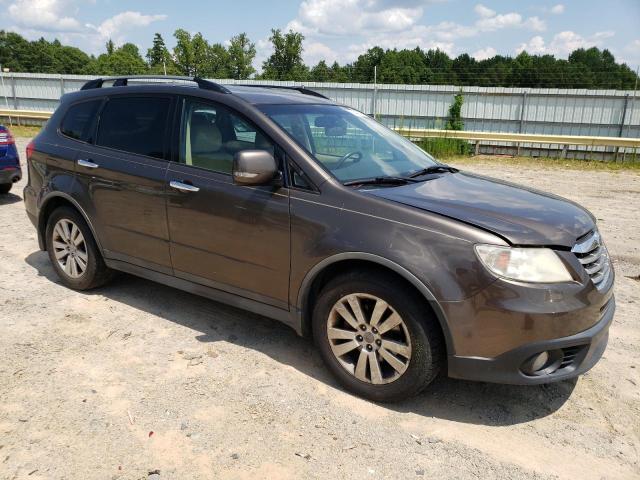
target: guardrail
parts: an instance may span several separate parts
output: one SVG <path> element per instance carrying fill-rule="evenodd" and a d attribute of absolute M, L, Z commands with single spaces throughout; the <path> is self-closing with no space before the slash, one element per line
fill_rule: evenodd
<path fill-rule="evenodd" d="M 465 140 L 476 141 L 476 147 L 480 141 L 495 142 L 505 142 L 517 144 L 530 143 L 541 144 L 595 146 L 604 146 L 630 148 L 635 149 L 640 147 L 640 138 L 583 136 L 534 134 L 520 133 L 487 132 L 469 131 L 461 131 L 430 129 L 416 129 L 396 128 L 395 130 L 402 135 L 412 139 L 435 138 L 452 138 Z M 34 120 L 48 120 L 53 112 L 24 110 L 0 109 L 0 118 L 10 118 Z"/>
<path fill-rule="evenodd" d="M 20 110 L 6 109 L 0 109 L 0 118 L 18 119 L 18 124 L 20 119 L 37 120 L 48 120 L 51 116 L 53 112 L 45 111 Z"/>
<path fill-rule="evenodd" d="M 491 132 L 463 131 L 428 129 L 413 129 L 399 128 L 395 130 L 402 135 L 411 138 L 419 139 L 426 138 L 453 138 L 467 140 L 520 143 L 554 144 L 565 145 L 600 146 L 609 146 L 635 148 L 640 147 L 640 138 L 583 136 L 558 135 L 536 134 Z"/>

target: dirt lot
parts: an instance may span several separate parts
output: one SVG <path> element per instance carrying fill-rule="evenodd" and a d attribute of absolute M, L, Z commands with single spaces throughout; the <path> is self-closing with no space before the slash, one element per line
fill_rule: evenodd
<path fill-rule="evenodd" d="M 587 206 L 598 218 L 616 265 L 618 309 L 605 358 L 588 374 L 574 382 L 524 388 L 440 379 L 421 397 L 394 406 L 371 404 L 339 390 L 309 343 L 275 322 L 125 274 L 108 286 L 89 293 L 73 292 L 59 285 L 45 253 L 38 251 L 35 233 L 24 212 L 21 196 L 23 182 L 0 205 L 0 479 L 60 479 L 411 478 L 610 479 L 639 478 L 640 420 L 640 174 L 629 172 L 546 170 L 539 167 L 516 167 L 489 161 L 463 167 L 562 194 Z M 27 141 L 19 141 L 22 153 Z"/>

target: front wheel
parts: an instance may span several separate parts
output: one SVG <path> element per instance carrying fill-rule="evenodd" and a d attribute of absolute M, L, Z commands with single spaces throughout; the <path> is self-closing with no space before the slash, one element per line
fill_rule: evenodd
<path fill-rule="evenodd" d="M 106 266 L 99 251 L 90 229 L 82 216 L 74 209 L 67 207 L 60 207 L 53 212 L 48 219 L 46 231 L 47 249 L 52 264 L 63 284 L 73 289 L 80 290 L 87 290 L 103 285 L 111 278 L 113 271 Z"/>
<path fill-rule="evenodd" d="M 363 397 L 377 401 L 397 401 L 414 395 L 427 386 L 437 375 L 443 362 L 444 347 L 441 334 L 436 320 L 422 298 L 392 278 L 372 273 L 368 274 L 349 274 L 334 279 L 321 291 L 313 312 L 313 328 L 314 338 L 325 363 L 344 387 Z"/>

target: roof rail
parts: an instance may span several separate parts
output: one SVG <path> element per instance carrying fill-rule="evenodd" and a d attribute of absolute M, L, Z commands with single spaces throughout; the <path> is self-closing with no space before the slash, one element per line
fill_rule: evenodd
<path fill-rule="evenodd" d="M 197 77 L 175 76 L 149 75 L 138 75 L 136 76 L 119 76 L 99 78 L 88 81 L 81 88 L 81 90 L 85 90 L 101 88 L 105 82 L 113 82 L 112 86 L 116 87 L 127 86 L 129 80 L 149 80 L 153 79 L 158 80 L 175 80 L 188 81 L 196 83 L 200 89 L 208 90 L 220 93 L 231 93 L 227 88 L 217 83 Z"/>
<path fill-rule="evenodd" d="M 286 86 L 274 85 L 252 84 L 236 84 L 234 85 L 245 87 L 265 88 L 272 89 L 279 89 L 292 90 L 297 91 L 303 94 L 317 97 L 329 100 L 331 100 L 330 98 L 320 93 L 313 90 L 309 89 L 302 85 L 300 86 Z"/>

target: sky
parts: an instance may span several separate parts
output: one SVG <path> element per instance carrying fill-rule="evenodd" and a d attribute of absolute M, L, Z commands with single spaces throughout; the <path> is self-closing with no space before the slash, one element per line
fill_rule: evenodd
<path fill-rule="evenodd" d="M 144 55 L 156 31 L 162 33 L 169 47 L 173 46 L 173 33 L 178 27 L 194 33 L 199 31 L 211 42 L 225 43 L 234 35 L 245 31 L 257 46 L 256 66 L 270 54 L 269 36 L 271 28 L 292 29 L 305 34 L 304 60 L 311 65 L 321 60 L 344 63 L 352 61 L 369 47 L 377 45 L 387 48 L 440 48 L 452 56 L 466 52 L 480 60 L 497 54 L 514 56 L 524 49 L 533 54 L 552 54 L 564 59 L 575 48 L 596 46 L 609 49 L 615 56 L 635 69 L 640 63 L 640 0 L 481 0 L 261 0 L 228 1 L 164 0 L 0 0 L 0 29 L 14 31 L 30 39 L 55 38 L 94 54 L 104 53 L 104 43 L 110 38 L 117 44 L 131 42 L 139 46 Z"/>

